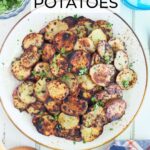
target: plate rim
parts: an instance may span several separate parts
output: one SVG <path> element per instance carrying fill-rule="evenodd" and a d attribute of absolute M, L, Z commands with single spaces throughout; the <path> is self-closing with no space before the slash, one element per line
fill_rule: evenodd
<path fill-rule="evenodd" d="M 144 101 L 145 96 L 147 91 L 148 81 L 148 65 L 147 60 L 144 49 L 137 35 L 130 25 L 118 14 L 113 12 L 112 10 L 106 9 L 115 15 L 123 21 L 129 28 L 134 35 L 138 42 L 142 50 L 142 51 L 144 58 L 146 70 L 146 83 L 144 88 L 144 92 L 142 97 L 141 102 L 135 114 L 131 119 L 127 125 L 123 128 L 122 129 L 120 132 L 115 135 L 110 139 L 97 146 L 89 148 L 83 149 L 85 150 L 89 150 L 97 148 L 105 145 L 113 141 L 114 140 L 125 131 L 134 120 L 135 118 L 138 114 L 141 108 Z M 42 146 L 56 150 L 62 150 L 64 149 L 60 149 L 46 145 L 34 139 L 28 135 L 17 126 L 8 113 L 1 99 L 1 96 L 0 98 L 0 102 L 3 109 L 5 113 L 14 126 L 24 135 L 31 140 L 36 143 Z M 0 48 L 0 55 L 2 51 L 5 44 L 7 40 L 7 39 L 14 29 L 25 17 L 29 15 L 34 11 L 38 9 L 39 8 L 35 9 L 31 11 L 30 11 L 18 20 L 8 33 L 5 38 L 3 42 L 1 47 Z M 40 8 L 43 6 L 39 7 Z"/>

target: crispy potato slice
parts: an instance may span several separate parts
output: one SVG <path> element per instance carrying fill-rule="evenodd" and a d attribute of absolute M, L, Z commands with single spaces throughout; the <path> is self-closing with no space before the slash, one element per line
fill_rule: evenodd
<path fill-rule="evenodd" d="M 27 109 L 26 109 L 29 114 L 34 115 L 39 113 L 44 110 L 44 106 L 43 103 L 37 101 L 37 102 L 30 104 Z"/>
<path fill-rule="evenodd" d="M 31 81 L 27 81 L 22 83 L 18 86 L 18 92 L 17 93 L 20 100 L 25 103 L 28 104 L 34 103 L 36 100 L 36 98 L 34 96 L 34 83 L 30 82 Z"/>
<path fill-rule="evenodd" d="M 65 84 L 69 87 L 70 93 L 71 94 L 77 93 L 75 92 L 78 90 L 79 84 L 77 79 L 75 75 L 71 73 L 66 73 L 65 75 L 61 77 L 61 80 L 65 83 L 67 83 Z"/>
<path fill-rule="evenodd" d="M 80 40 L 79 38 L 74 47 L 74 50 L 84 50 L 91 53 L 94 53 L 96 49 L 94 44 L 92 40 L 88 38 L 81 38 Z"/>
<path fill-rule="evenodd" d="M 68 129 L 72 129 L 77 127 L 79 123 L 79 117 L 67 115 L 68 114 L 61 113 L 58 118 L 58 120 L 59 124 L 63 127 L 61 128 Z"/>
<path fill-rule="evenodd" d="M 76 35 L 72 32 L 68 31 L 63 31 L 59 32 L 59 33 L 55 35 L 54 42 L 55 47 L 61 52 L 62 51 L 69 52 L 73 50 L 74 46 L 75 43 L 77 38 L 76 39 Z"/>
<path fill-rule="evenodd" d="M 71 72 L 80 74 L 82 71 L 83 70 L 87 69 L 85 70 L 87 71 L 83 74 L 87 73 L 88 68 L 89 69 L 91 61 L 91 57 L 89 53 L 81 50 L 77 50 L 79 51 L 75 51 L 70 54 L 69 59 L 69 63 L 71 70 Z"/>
<path fill-rule="evenodd" d="M 55 135 L 55 128 L 57 124 L 57 123 L 53 118 L 51 115 L 36 115 L 34 116 L 32 121 L 38 132 L 46 136 Z"/>
<path fill-rule="evenodd" d="M 106 103 L 104 108 L 106 115 L 107 118 L 109 122 L 110 122 L 120 119 L 125 113 L 126 106 L 126 102 L 121 99 L 117 98 L 119 99 L 114 99 L 110 100 Z"/>
<path fill-rule="evenodd" d="M 34 90 L 35 94 L 35 95 L 39 101 L 44 102 L 46 101 L 49 96 L 48 91 L 46 85 L 46 78 L 41 78 L 43 79 L 39 79 L 35 84 Z"/>
<path fill-rule="evenodd" d="M 22 66 L 26 68 L 30 68 L 34 66 L 39 60 L 40 58 L 40 54 L 36 52 L 32 51 L 26 51 L 21 57 L 20 61 Z"/>
<path fill-rule="evenodd" d="M 92 32 L 89 36 L 89 37 L 94 43 L 95 47 L 97 47 L 98 43 L 102 40 L 108 41 L 107 40 L 107 38 L 104 32 L 100 29 L 96 29 L 92 31 Z"/>
<path fill-rule="evenodd" d="M 46 62 L 41 62 L 37 63 L 32 72 L 32 74 L 36 80 L 38 80 L 44 78 L 53 79 L 54 77 L 50 69 L 50 65 Z"/>
<path fill-rule="evenodd" d="M 41 49 L 43 50 L 42 53 L 42 60 L 45 61 L 49 61 L 53 58 L 56 51 L 56 50 L 52 44 L 44 44 L 43 48 Z"/>
<path fill-rule="evenodd" d="M 99 29 L 99 28 L 103 30 L 103 31 L 107 36 L 108 41 L 111 37 L 112 39 L 113 33 L 112 28 L 112 24 L 105 20 L 98 20 L 94 23 L 93 28 L 95 29 Z"/>
<path fill-rule="evenodd" d="M 110 83 L 112 79 L 115 74 L 115 69 L 113 65 L 101 64 L 97 64 L 90 68 L 90 74 L 91 78 L 96 85 L 97 83 L 97 85 L 105 87 L 106 86 Z"/>
<path fill-rule="evenodd" d="M 21 64 L 20 60 L 16 60 L 12 63 L 11 70 L 12 73 L 16 79 L 22 81 L 27 79 L 31 74 L 31 68 L 24 68 Z"/>
<path fill-rule="evenodd" d="M 66 59 L 66 58 L 59 54 L 55 56 L 50 63 L 50 67 L 52 74 L 56 77 L 60 77 L 64 75 L 67 71 L 68 67 L 68 63 Z"/>
<path fill-rule="evenodd" d="M 77 19 L 73 18 L 75 17 L 69 16 L 67 17 L 66 17 L 61 21 L 63 21 L 68 24 L 69 28 L 70 28 L 74 27 L 77 23 Z"/>
<path fill-rule="evenodd" d="M 18 109 L 22 112 L 22 111 L 26 110 L 26 109 L 28 105 L 28 104 L 25 103 L 20 100 L 17 93 L 18 93 L 18 89 L 16 88 L 13 93 L 13 101 L 14 107 Z"/>
<path fill-rule="evenodd" d="M 49 99 L 47 99 L 45 103 L 44 104 L 44 105 L 49 113 L 54 115 L 58 115 L 60 113 L 60 109 L 61 103 L 57 101 Z"/>
<path fill-rule="evenodd" d="M 67 97 L 69 93 L 69 89 L 67 85 L 64 83 L 60 81 L 56 80 L 53 80 L 47 83 L 47 87 L 49 94 L 50 97 L 55 100 L 63 100 Z"/>
<path fill-rule="evenodd" d="M 137 76 L 135 72 L 133 70 L 129 69 L 125 69 L 121 71 L 117 76 L 116 81 L 121 88 L 121 89 L 126 90 L 130 89 L 131 88 L 136 84 L 137 80 Z"/>
<path fill-rule="evenodd" d="M 104 63 L 109 64 L 113 62 L 114 58 L 113 50 L 112 49 L 110 45 L 105 41 L 101 41 L 98 43 L 98 47 L 97 51 L 100 56 L 102 59 Z"/>
<path fill-rule="evenodd" d="M 29 46 L 35 46 L 39 48 L 41 47 L 44 41 L 43 39 L 43 35 L 38 33 L 31 33 L 27 35 L 24 39 L 22 45 L 24 49 L 27 49 L 31 47 Z"/>
<path fill-rule="evenodd" d="M 116 54 L 116 56 L 114 60 L 114 64 L 117 70 L 122 71 L 120 70 L 127 69 L 129 64 L 129 60 L 128 56 L 126 52 L 122 50 L 123 51 L 118 51 Z"/>
<path fill-rule="evenodd" d="M 68 30 L 68 26 L 67 23 L 64 22 L 60 20 L 54 20 L 50 22 L 45 28 L 45 37 L 44 35 L 45 40 L 49 40 L 47 41 L 51 42 L 56 34 L 62 31 Z"/>
<path fill-rule="evenodd" d="M 30 46 L 29 48 L 25 49 L 24 48 L 24 52 L 35 52 L 36 53 L 37 52 L 38 54 L 38 47 L 36 46 Z"/>
<path fill-rule="evenodd" d="M 125 47 L 125 43 L 119 38 L 113 38 L 111 39 L 110 39 L 108 43 L 110 44 L 113 49 L 114 52 L 121 51 L 121 50 L 125 50 L 126 48 Z"/>
<path fill-rule="evenodd" d="M 90 90 L 94 89 L 96 85 L 91 79 L 89 75 L 80 75 L 82 76 L 77 76 L 79 84 L 80 84 L 81 89 L 89 91 Z"/>
<path fill-rule="evenodd" d="M 61 107 L 62 112 L 64 112 L 64 113 L 69 115 L 76 116 L 82 115 L 86 113 L 88 107 L 88 103 L 84 100 L 79 100 L 76 98 L 71 98 L 69 97 L 67 101 L 62 104 Z"/>
<path fill-rule="evenodd" d="M 102 127 L 88 127 L 82 126 L 81 129 L 81 135 L 84 142 L 90 142 L 97 138 L 101 133 L 102 135 L 103 129 Z"/>

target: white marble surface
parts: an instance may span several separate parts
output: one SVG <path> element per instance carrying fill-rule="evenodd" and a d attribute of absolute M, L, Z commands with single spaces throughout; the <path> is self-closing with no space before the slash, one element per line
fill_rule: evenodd
<path fill-rule="evenodd" d="M 150 11 L 134 11 L 130 10 L 124 6 L 121 6 L 121 11 L 119 15 L 123 17 L 134 30 L 140 39 L 145 51 L 147 59 L 149 65 L 149 61 L 150 41 L 150 20 L 149 22 L 150 16 Z M 147 93 L 145 97 L 144 103 L 138 115 L 135 120 L 128 128 L 125 132 L 120 135 L 117 139 L 150 139 L 150 116 L 149 118 L 150 110 L 150 88 L 148 84 L 148 88 Z M 37 144 L 26 137 L 19 131 L 17 130 L 7 117 L 2 108 L 0 104 L 0 142 L 2 141 L 6 147 L 7 149 L 11 147 L 23 145 L 26 145 L 34 147 L 39 150 L 48 150 L 48 149 Z M 10 19 L 4 20 L 0 20 L 0 48 L 7 34 L 16 22 L 30 10 L 30 9 L 29 5 L 22 13 L 15 17 Z"/>

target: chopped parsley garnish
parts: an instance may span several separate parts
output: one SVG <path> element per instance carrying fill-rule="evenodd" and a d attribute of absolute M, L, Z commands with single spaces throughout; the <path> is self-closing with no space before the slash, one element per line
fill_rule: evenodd
<path fill-rule="evenodd" d="M 92 97 L 91 100 L 94 104 L 97 100 L 96 97 Z"/>
<path fill-rule="evenodd" d="M 32 75 L 35 76 L 36 76 L 36 75 L 41 77 L 42 78 L 47 77 L 47 72 L 43 71 L 40 72 L 32 71 Z"/>
<path fill-rule="evenodd" d="M 53 116 L 53 120 L 57 121 L 58 120 L 58 116 L 60 115 L 53 115 L 52 118 Z"/>
<path fill-rule="evenodd" d="M 88 70 L 87 68 L 83 68 L 79 70 L 79 74 L 80 76 L 85 74 L 89 71 Z"/>
<path fill-rule="evenodd" d="M 108 129 L 111 131 L 113 131 L 113 128 Z"/>
<path fill-rule="evenodd" d="M 78 19 L 79 18 L 77 14 L 76 13 L 73 17 L 74 19 Z"/>
<path fill-rule="evenodd" d="M 66 50 L 63 46 L 63 48 L 61 48 L 61 52 L 63 55 L 66 51 Z"/>
<path fill-rule="evenodd" d="M 84 139 L 83 141 L 84 145 L 86 142 Z"/>
<path fill-rule="evenodd" d="M 94 110 L 95 110 L 100 107 L 104 107 L 104 103 L 100 100 L 94 105 Z"/>
<path fill-rule="evenodd" d="M 69 76 L 65 75 L 62 77 L 62 80 L 69 80 L 70 79 Z"/>
<path fill-rule="evenodd" d="M 113 24 L 109 23 L 107 25 L 108 28 L 112 28 Z"/>
<path fill-rule="evenodd" d="M 33 30 L 31 29 L 28 31 L 33 32 Z"/>
<path fill-rule="evenodd" d="M 122 85 L 126 88 L 130 87 L 129 86 L 129 80 L 124 80 L 123 82 L 122 80 Z"/>
<path fill-rule="evenodd" d="M 106 55 L 105 57 L 104 55 L 104 59 L 107 64 L 110 63 L 110 56 Z"/>
<path fill-rule="evenodd" d="M 76 144 L 76 141 L 73 141 L 73 144 Z"/>

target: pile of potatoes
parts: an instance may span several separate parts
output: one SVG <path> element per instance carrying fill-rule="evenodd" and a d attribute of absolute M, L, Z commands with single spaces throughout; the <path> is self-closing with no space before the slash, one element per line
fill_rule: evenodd
<path fill-rule="evenodd" d="M 15 107 L 21 111 L 25 111 L 33 116 L 32 121 L 38 132 L 47 136 L 53 135 L 75 141 L 91 142 L 102 134 L 104 125 L 121 118 L 124 114 L 127 106 L 125 101 L 123 99 L 123 90 L 127 90 L 131 88 L 136 84 L 137 76 L 133 70 L 129 68 L 129 60 L 125 45 L 125 44 L 121 39 L 113 37 L 112 24 L 104 20 L 94 21 L 85 17 L 76 17 L 70 16 L 61 20 L 57 19 L 52 21 L 37 33 L 30 33 L 24 38 L 22 44 L 23 52 L 21 56 L 12 62 L 11 70 L 13 75 L 17 80 L 22 81 L 20 85 L 17 86 L 13 93 L 13 103 Z"/>

